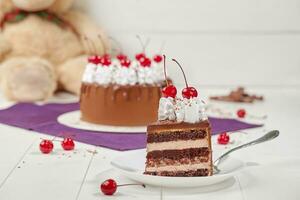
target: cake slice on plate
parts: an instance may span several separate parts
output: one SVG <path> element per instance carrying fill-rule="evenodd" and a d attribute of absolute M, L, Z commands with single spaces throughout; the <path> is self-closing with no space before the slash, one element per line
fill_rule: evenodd
<path fill-rule="evenodd" d="M 168 85 L 162 90 L 163 97 L 161 97 L 159 104 L 158 117 L 158 121 L 147 126 L 147 152 L 145 174 L 163 176 L 208 176 L 212 175 L 212 160 L 211 137 L 211 127 L 209 122 L 205 113 L 204 102 L 199 99 L 197 91 L 194 87 L 189 87 L 186 81 L 186 88 L 183 89 L 182 93 L 182 97 L 176 97 L 177 91 L 173 85 Z M 181 67 L 177 61 L 173 59 L 180 67 L 183 72 Z"/>

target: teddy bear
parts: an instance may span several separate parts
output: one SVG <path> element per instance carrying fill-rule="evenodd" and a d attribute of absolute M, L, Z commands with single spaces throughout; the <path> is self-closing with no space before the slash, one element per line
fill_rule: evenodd
<path fill-rule="evenodd" d="M 79 95 L 81 82 L 81 77 L 87 62 L 88 55 L 95 53 L 101 55 L 107 52 L 109 48 L 109 42 L 104 32 L 84 14 L 72 7 L 75 0 L 0 0 L 0 85 L 2 92 L 8 99 L 21 102 L 29 102 L 33 101 L 44 100 L 52 96 L 57 90 L 64 90 Z"/>

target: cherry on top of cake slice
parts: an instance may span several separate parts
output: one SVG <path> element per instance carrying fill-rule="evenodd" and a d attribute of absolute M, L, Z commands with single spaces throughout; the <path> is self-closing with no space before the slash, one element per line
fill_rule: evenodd
<path fill-rule="evenodd" d="M 168 83 L 166 69 L 166 58 L 164 54 L 163 58 L 164 62 L 164 73 L 167 86 L 162 90 L 162 97 L 159 102 L 158 119 L 160 121 L 168 121 L 179 122 L 196 123 L 202 121 L 207 120 L 207 117 L 205 113 L 204 102 L 198 98 L 198 94 L 197 90 L 193 87 L 189 86 L 187 82 L 186 76 L 182 67 L 176 59 L 172 59 L 180 68 L 183 74 L 186 86 L 182 91 L 182 97 L 177 97 L 177 88 L 173 85 Z"/>

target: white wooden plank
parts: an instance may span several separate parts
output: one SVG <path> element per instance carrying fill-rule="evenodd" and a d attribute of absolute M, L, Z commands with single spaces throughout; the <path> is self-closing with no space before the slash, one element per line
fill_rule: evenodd
<path fill-rule="evenodd" d="M 153 1 L 144 0 L 77 0 L 77 7 L 89 11 L 91 15 L 101 23 L 107 30 L 116 32 L 125 31 L 130 31 L 137 32 L 141 31 L 150 32 L 177 31 L 182 32 L 199 32 L 208 30 L 215 31 L 228 31 L 232 30 L 237 31 L 289 31 L 291 32 L 300 30 L 300 25 L 299 0 L 229 0 L 225 1 L 211 0 L 191 0 L 187 1 L 177 0 L 151 0 Z"/>
<path fill-rule="evenodd" d="M 300 184 L 300 160 L 298 156 L 296 157 L 285 156 L 283 157 L 272 156 L 264 157 L 260 156 L 258 159 L 257 156 L 254 158 L 252 158 L 253 164 L 258 162 L 261 164 L 257 166 L 252 166 L 251 169 L 245 171 L 239 174 L 238 179 L 241 185 L 242 189 L 244 195 L 246 200 L 254 199 L 261 200 L 267 199 L 278 200 L 285 199 L 294 200 L 298 200 L 300 196 L 299 186 Z"/>
<path fill-rule="evenodd" d="M 76 144 L 76 151 L 66 152 L 62 150 L 60 143 L 55 142 L 55 148 L 53 153 L 49 155 L 42 154 L 39 150 L 39 141 L 38 139 L 23 159 L 19 166 L 10 176 L 0 190 L 0 199 L 12 200 L 19 199 L 38 199 L 42 197 L 46 200 L 51 200 L 55 199 L 59 200 L 76 199 L 77 196 L 89 163 L 92 158 L 93 154 L 88 152 L 87 150 L 94 150 L 93 146 L 77 143 Z M 51 137 L 43 136 L 43 138 L 53 138 Z"/>
<path fill-rule="evenodd" d="M 186 34 L 149 34 L 143 36 L 151 38 L 151 42 L 147 51 L 153 54 L 158 52 L 163 41 L 166 41 L 165 52 L 169 59 L 173 57 L 178 59 L 185 68 L 188 81 L 192 84 L 223 86 L 242 85 L 300 85 L 300 57 L 297 52 L 300 52 L 300 35 L 284 36 L 270 36 L 262 35 L 258 36 L 250 35 L 208 35 Z M 117 33 L 112 36 L 123 43 L 123 49 L 131 55 L 141 51 L 141 47 L 134 34 L 123 34 Z M 176 83 L 184 84 L 181 72 L 175 64 L 168 62 L 168 69 L 169 73 Z"/>
<path fill-rule="evenodd" d="M 28 131 L 19 129 L 4 125 L 1 124 L 0 127 L 0 133 L 1 131 L 0 138 L 1 143 L 0 148 L 0 190 L 6 180 L 13 172 L 18 165 L 20 161 L 26 153 L 31 146 L 34 141 L 38 139 L 37 135 L 32 134 Z"/>

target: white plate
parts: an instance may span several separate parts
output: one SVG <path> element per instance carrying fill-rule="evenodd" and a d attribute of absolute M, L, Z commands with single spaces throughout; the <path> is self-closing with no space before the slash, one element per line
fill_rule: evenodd
<path fill-rule="evenodd" d="M 58 117 L 57 120 L 59 123 L 69 127 L 84 130 L 106 132 L 125 133 L 145 133 L 146 131 L 146 126 L 129 127 L 123 126 L 112 126 L 96 124 L 85 122 L 80 119 L 81 115 L 80 111 L 78 110 L 79 111 L 74 111 L 66 113 L 63 114 Z"/>
<path fill-rule="evenodd" d="M 220 183 L 228 179 L 233 177 L 236 172 L 244 167 L 244 163 L 240 160 L 229 157 L 219 167 L 222 172 L 216 175 L 205 177 L 168 177 L 160 176 L 144 175 L 146 152 L 145 150 L 140 150 L 138 151 L 130 152 L 123 155 L 114 159 L 111 163 L 113 167 L 117 170 L 123 175 L 135 181 L 143 183 L 148 185 L 168 187 L 194 187 L 207 186 L 215 184 Z"/>

